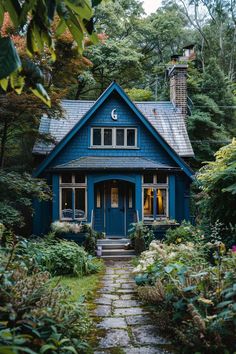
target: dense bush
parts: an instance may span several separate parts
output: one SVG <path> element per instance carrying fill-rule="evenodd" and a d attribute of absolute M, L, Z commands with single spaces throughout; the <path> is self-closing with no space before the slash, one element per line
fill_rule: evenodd
<path fill-rule="evenodd" d="M 139 223 L 135 223 L 131 224 L 131 227 L 129 231 L 129 237 L 133 246 L 134 246 L 136 254 L 138 255 L 142 252 L 146 250 L 151 242 L 154 238 L 154 236 L 153 232 L 149 227 L 144 225 L 143 222 L 137 222 Z"/>
<path fill-rule="evenodd" d="M 234 333 L 236 333 L 236 276 L 235 272 L 236 262 L 236 254 L 233 249 L 227 252 L 223 243 L 196 244 L 188 242 L 177 245 L 153 241 L 150 245 L 149 251 L 143 252 L 140 258 L 139 263 L 135 269 L 138 292 L 142 299 L 156 306 L 156 314 L 162 324 L 162 328 L 172 332 L 172 337 L 181 342 L 181 353 L 197 352 L 202 353 L 235 353 L 236 347 Z M 213 258 L 209 258 L 209 254 L 213 254 Z"/>
<path fill-rule="evenodd" d="M 222 223 L 221 234 L 222 239 L 226 241 L 229 246 L 236 243 L 236 210 L 235 206 L 236 190 L 236 139 L 233 139 L 231 144 L 226 145 L 217 151 L 215 155 L 215 161 L 209 162 L 203 167 L 202 167 L 197 175 L 197 185 L 200 191 L 197 196 L 196 200 L 198 207 L 198 218 L 202 223 L 206 224 L 206 229 L 218 222 Z"/>
<path fill-rule="evenodd" d="M 203 232 L 199 229 L 195 227 L 188 222 L 184 221 L 180 226 L 174 229 L 169 228 L 166 233 L 166 236 L 165 241 L 167 244 L 176 243 L 176 244 L 188 242 L 192 242 L 196 243 L 197 242 L 201 242 L 204 238 Z"/>
<path fill-rule="evenodd" d="M 26 263 L 29 269 L 35 268 L 36 267 L 42 271 L 47 271 L 54 275 L 71 275 L 80 276 L 93 273 L 99 270 L 98 265 L 94 258 L 85 251 L 82 247 L 78 246 L 75 242 L 57 239 L 51 237 L 49 238 L 30 240 L 25 240 L 19 243 L 16 249 L 16 253 L 19 259 L 23 259 Z"/>
<path fill-rule="evenodd" d="M 27 353 L 31 354 L 42 353 L 58 353 L 62 354 L 75 353 L 88 353 L 88 346 L 85 340 L 85 336 L 89 333 L 91 325 L 86 309 L 82 302 L 72 303 L 68 302 L 69 289 L 58 286 L 60 285 L 52 286 L 49 272 L 41 271 L 32 269 L 28 270 L 28 259 L 23 257 L 19 257 L 16 244 L 9 250 L 1 250 L 2 254 L 0 266 L 0 301 L 1 305 L 0 318 L 0 353 Z"/>

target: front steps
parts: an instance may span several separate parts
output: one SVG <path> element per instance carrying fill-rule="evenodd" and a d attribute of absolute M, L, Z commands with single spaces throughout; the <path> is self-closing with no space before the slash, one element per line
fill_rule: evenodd
<path fill-rule="evenodd" d="M 109 238 L 105 239 L 101 239 L 97 240 L 97 249 L 101 247 L 102 247 L 102 253 L 100 257 L 105 260 L 129 260 L 135 257 L 135 253 L 133 249 L 126 249 L 126 245 L 130 243 L 130 240 L 125 238 Z"/>

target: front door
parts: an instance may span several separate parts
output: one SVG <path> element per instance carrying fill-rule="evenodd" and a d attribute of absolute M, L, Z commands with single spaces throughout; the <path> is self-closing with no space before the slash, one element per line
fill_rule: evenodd
<path fill-rule="evenodd" d="M 125 194 L 125 185 L 123 182 L 114 180 L 115 181 L 110 181 L 105 184 L 105 218 L 106 234 L 109 238 L 109 236 L 115 236 L 122 237 L 126 235 L 125 228 L 126 211 Z"/>

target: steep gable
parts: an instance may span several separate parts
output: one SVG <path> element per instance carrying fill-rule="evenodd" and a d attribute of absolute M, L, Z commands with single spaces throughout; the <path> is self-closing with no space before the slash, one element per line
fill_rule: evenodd
<path fill-rule="evenodd" d="M 77 117 L 78 121 L 59 142 L 38 168 L 35 173 L 36 176 L 40 175 L 45 168 L 65 163 L 84 155 L 93 156 L 96 152 L 96 156 L 128 155 L 122 150 L 113 150 L 89 149 L 85 152 L 86 147 L 89 148 L 89 140 L 88 125 L 103 125 L 108 123 L 112 108 L 116 108 L 119 118 L 116 124 L 121 126 L 126 125 L 142 126 L 140 137 L 140 149 L 136 151 L 129 151 L 130 156 L 148 156 L 161 163 L 171 164 L 173 167 L 178 166 L 190 177 L 194 174 L 176 152 L 163 138 L 157 131 L 157 130 L 150 122 L 117 84 L 113 83 L 102 95 L 90 108 L 81 118 Z M 80 112 L 81 116 L 84 113 Z"/>

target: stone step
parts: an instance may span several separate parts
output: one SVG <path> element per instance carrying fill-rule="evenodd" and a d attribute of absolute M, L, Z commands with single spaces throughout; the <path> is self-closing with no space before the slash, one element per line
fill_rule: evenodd
<path fill-rule="evenodd" d="M 117 238 L 115 239 L 99 239 L 97 240 L 97 244 L 101 245 L 104 244 L 117 244 L 117 243 L 121 244 L 125 244 L 130 242 L 130 239 L 126 238 Z"/>
<path fill-rule="evenodd" d="M 135 257 L 135 255 L 111 255 L 113 256 L 105 255 L 104 257 L 104 254 L 101 258 L 105 261 L 113 260 L 116 261 L 122 261 L 129 260 Z"/>
<path fill-rule="evenodd" d="M 121 243 L 114 243 L 110 244 L 97 244 L 98 248 L 99 246 L 102 247 L 102 250 L 111 249 L 125 249 L 125 244 Z"/>
<path fill-rule="evenodd" d="M 106 250 L 102 250 L 102 256 L 106 256 L 121 255 L 135 255 L 135 254 L 134 250 L 117 249 L 106 249 L 108 250 L 104 249 Z"/>

